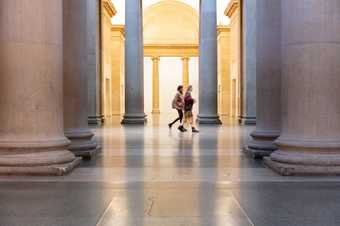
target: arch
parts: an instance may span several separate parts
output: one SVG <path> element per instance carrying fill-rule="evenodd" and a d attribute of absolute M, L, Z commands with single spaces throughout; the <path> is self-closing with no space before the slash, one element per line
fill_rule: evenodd
<path fill-rule="evenodd" d="M 175 0 L 164 0 L 147 7 L 144 11 L 143 23 L 144 39 L 144 43 L 147 45 L 165 45 L 198 45 L 199 39 L 199 17 L 198 12 L 194 8 L 189 5 L 179 1 Z"/>

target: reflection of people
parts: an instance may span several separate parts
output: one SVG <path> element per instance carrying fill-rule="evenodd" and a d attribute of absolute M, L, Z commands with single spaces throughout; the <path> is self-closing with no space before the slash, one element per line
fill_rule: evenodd
<path fill-rule="evenodd" d="M 178 114 L 178 118 L 176 118 L 173 122 L 168 124 L 169 128 L 173 128 L 171 127 L 178 121 L 180 121 L 180 125 L 178 128 L 181 132 L 185 132 L 186 130 L 183 126 L 182 122 L 183 120 L 183 109 L 184 105 L 183 90 L 183 86 L 179 85 L 177 89 L 177 93 L 174 98 L 172 102 L 172 108 L 177 110 Z"/>
<path fill-rule="evenodd" d="M 188 87 L 184 97 L 184 124 L 188 124 L 191 126 L 193 134 L 194 133 L 198 133 L 200 131 L 195 128 L 195 127 L 193 115 L 192 109 L 195 102 L 195 99 L 193 99 L 191 94 L 193 89 L 191 85 L 189 86 Z"/>

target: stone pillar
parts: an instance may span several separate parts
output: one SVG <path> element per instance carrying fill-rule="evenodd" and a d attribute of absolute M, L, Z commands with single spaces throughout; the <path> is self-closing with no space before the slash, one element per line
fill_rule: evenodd
<path fill-rule="evenodd" d="M 125 113 L 121 124 L 144 124 L 146 121 L 146 116 L 144 112 L 144 52 L 143 39 L 142 4 L 142 0 L 130 0 L 125 2 L 125 65 Z"/>
<path fill-rule="evenodd" d="M 87 99 L 88 91 L 87 92 L 88 84 L 86 72 L 87 45 L 86 34 L 87 6 L 86 1 L 80 0 L 63 0 L 63 46 L 64 95 L 64 127 L 66 137 L 71 140 L 71 145 L 67 148 L 77 156 L 88 158 L 92 157 L 96 150 L 97 146 L 96 142 L 92 139 L 94 135 L 88 128 L 88 103 Z"/>
<path fill-rule="evenodd" d="M 101 73 L 101 56 L 100 52 L 101 46 L 101 30 L 100 26 L 101 22 L 101 13 L 100 0 L 86 0 L 87 4 L 87 18 L 86 22 L 87 30 L 87 48 L 87 69 L 86 73 L 88 78 L 88 123 L 91 125 L 101 125 L 103 121 L 103 116 L 101 110 L 101 99 L 100 101 L 101 93 L 101 81 L 100 77 Z"/>
<path fill-rule="evenodd" d="M 256 6 L 257 0 L 242 0 L 242 34 L 241 36 L 243 45 L 242 52 L 242 56 L 241 83 L 242 81 L 241 90 L 241 106 L 240 123 L 244 125 L 249 125 L 256 124 L 256 89 L 256 82 L 257 78 L 256 67 L 256 36 L 257 31 L 256 24 L 256 16 L 257 18 Z"/>
<path fill-rule="evenodd" d="M 199 113 L 198 120 L 200 124 L 221 124 L 221 122 L 217 112 L 217 99 L 218 95 L 217 78 L 217 25 L 216 4 L 216 0 L 200 0 L 200 46 L 199 69 Z"/>
<path fill-rule="evenodd" d="M 159 90 L 159 62 L 160 58 L 158 57 L 152 57 L 153 67 L 153 73 L 152 84 L 153 88 L 152 93 L 153 97 L 152 108 L 152 113 L 154 114 L 158 114 L 160 113 L 159 98 L 160 95 Z"/>
<path fill-rule="evenodd" d="M 0 0 L 0 7 L 0 110 L 0 174 L 64 175 L 72 170 L 80 161 L 74 154 L 66 149 L 70 142 L 64 135 L 63 121 L 62 78 L 62 0 L 47 1 L 43 0 L 30 0 L 28 5 L 26 1 Z"/>
<path fill-rule="evenodd" d="M 190 58 L 188 57 L 182 57 L 182 69 L 183 73 L 182 77 L 183 83 L 182 81 L 184 89 L 186 89 L 189 85 L 189 64 Z"/>
<path fill-rule="evenodd" d="M 274 144 L 274 140 L 278 138 L 280 134 L 281 111 L 280 113 L 281 105 L 281 41 L 281 0 L 257 0 L 256 5 L 258 14 L 257 17 L 256 55 L 257 95 L 257 122 L 255 131 L 251 133 L 252 139 L 249 143 L 246 149 L 253 157 L 258 158 L 269 155 L 278 147 Z"/>
<path fill-rule="evenodd" d="M 283 59 L 282 78 L 282 127 L 281 134 L 276 143 L 279 149 L 266 158 L 266 164 L 279 173 L 283 175 L 314 174 L 340 174 L 340 102 L 338 97 L 340 88 L 340 37 L 339 33 L 340 19 L 339 0 L 334 0 L 284 0 L 282 4 L 282 52 Z"/>

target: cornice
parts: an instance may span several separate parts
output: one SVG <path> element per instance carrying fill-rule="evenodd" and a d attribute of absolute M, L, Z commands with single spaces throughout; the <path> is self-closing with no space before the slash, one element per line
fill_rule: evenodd
<path fill-rule="evenodd" d="M 239 7 L 240 3 L 239 4 L 239 0 L 232 0 L 228 5 L 224 13 L 226 16 L 231 17 L 232 17 L 232 16 L 236 11 Z"/>
<path fill-rule="evenodd" d="M 111 30 L 113 32 L 117 32 L 121 33 L 122 36 L 125 36 L 125 26 L 123 25 L 112 25 Z"/>
<path fill-rule="evenodd" d="M 103 6 L 106 11 L 109 15 L 111 17 L 115 16 L 117 12 L 116 9 L 111 0 L 103 0 Z"/>

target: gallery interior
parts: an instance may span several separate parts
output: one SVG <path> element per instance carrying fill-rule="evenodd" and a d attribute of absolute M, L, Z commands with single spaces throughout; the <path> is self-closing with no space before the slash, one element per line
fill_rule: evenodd
<path fill-rule="evenodd" d="M 340 86 L 340 0 L 72 0 L 0 0 L 0 225 L 9 226 L 64 225 L 115 226 L 234 226 L 339 225 L 340 217 L 338 212 L 340 197 L 337 191 L 340 183 L 340 104 L 338 97 Z M 186 90 L 192 86 L 194 125 L 187 125 L 188 132 L 178 131 L 179 122 L 169 129 L 169 123 L 178 116 L 172 102 L 180 85 Z M 190 126 L 199 128 L 199 133 L 192 132 Z"/>

